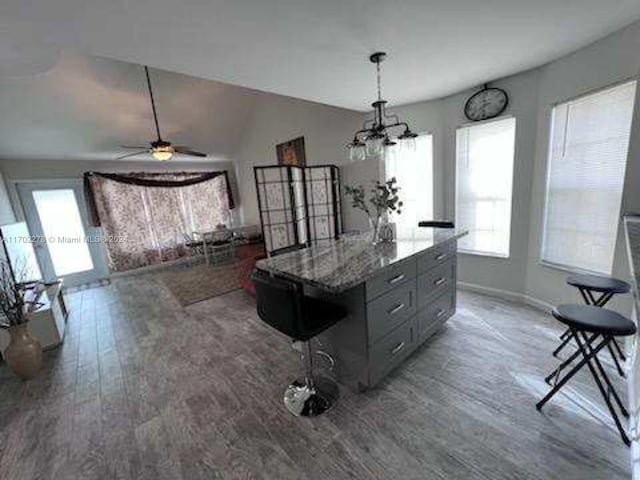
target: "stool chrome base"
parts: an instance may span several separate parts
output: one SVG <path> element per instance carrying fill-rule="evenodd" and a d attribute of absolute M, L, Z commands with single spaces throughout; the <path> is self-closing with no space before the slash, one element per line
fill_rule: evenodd
<path fill-rule="evenodd" d="M 339 391 L 337 385 L 332 381 L 323 377 L 315 377 L 310 381 L 304 378 L 298 379 L 288 386 L 285 392 L 283 401 L 286 408 L 295 416 L 310 417 L 314 417 L 322 414 L 329 410 L 336 402 L 339 396 Z"/>

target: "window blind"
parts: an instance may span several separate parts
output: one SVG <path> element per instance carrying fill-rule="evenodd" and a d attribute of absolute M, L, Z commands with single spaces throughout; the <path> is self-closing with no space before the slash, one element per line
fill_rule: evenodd
<path fill-rule="evenodd" d="M 466 253 L 504 257 L 509 257 L 513 172 L 516 119 L 511 117 L 471 126 L 460 127 L 456 133 L 456 226 L 469 231 L 468 235 L 459 239 L 458 250 Z"/>
<path fill-rule="evenodd" d="M 385 157 L 385 172 L 387 181 L 395 176 L 400 188 L 399 195 L 403 205 L 401 215 L 393 214 L 390 219 L 396 224 L 397 238 L 412 238 L 416 230 L 419 221 L 433 219 L 433 137 L 429 134 L 422 134 L 416 138 L 416 150 L 401 149 L 395 148 L 399 151 Z"/>
<path fill-rule="evenodd" d="M 636 82 L 632 81 L 555 106 L 552 111 L 549 154 L 548 158 L 545 215 L 542 246 L 542 261 L 560 266 L 606 274 L 610 274 L 612 269 L 635 95 Z"/>

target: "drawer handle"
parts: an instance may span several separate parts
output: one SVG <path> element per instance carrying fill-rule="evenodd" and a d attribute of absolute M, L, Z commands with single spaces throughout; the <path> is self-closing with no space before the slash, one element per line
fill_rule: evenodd
<path fill-rule="evenodd" d="M 405 274 L 403 273 L 402 273 L 388 280 L 387 283 L 391 285 L 395 284 L 401 281 L 405 278 Z"/>
<path fill-rule="evenodd" d="M 390 310 L 388 312 L 389 315 L 393 315 L 397 313 L 405 307 L 405 305 L 406 304 L 403 303 L 399 304 Z"/>
<path fill-rule="evenodd" d="M 434 285 L 439 286 L 445 283 L 446 282 L 446 278 L 444 277 L 442 277 L 434 281 Z"/>
<path fill-rule="evenodd" d="M 446 312 L 446 310 L 445 309 L 441 309 L 435 314 L 436 318 L 439 318 L 443 316 Z"/>
<path fill-rule="evenodd" d="M 439 261 L 445 259 L 447 257 L 447 253 L 439 253 L 435 258 L 436 261 Z"/>
<path fill-rule="evenodd" d="M 405 341 L 401 342 L 392 349 L 390 353 L 392 354 L 390 355 L 395 355 L 401 351 L 405 346 Z"/>

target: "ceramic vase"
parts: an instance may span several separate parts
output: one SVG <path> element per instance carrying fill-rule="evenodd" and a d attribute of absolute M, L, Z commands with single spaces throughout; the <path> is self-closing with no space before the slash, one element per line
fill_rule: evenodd
<path fill-rule="evenodd" d="M 30 334 L 27 329 L 27 324 L 11 326 L 8 330 L 10 337 L 10 342 L 4 354 L 6 362 L 11 370 L 17 375 L 24 379 L 30 379 L 36 376 L 42 368 L 42 347 L 39 341 Z"/>

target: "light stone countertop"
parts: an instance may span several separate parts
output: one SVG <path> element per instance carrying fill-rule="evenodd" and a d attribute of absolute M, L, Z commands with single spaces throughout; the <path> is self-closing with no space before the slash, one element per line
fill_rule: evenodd
<path fill-rule="evenodd" d="M 256 268 L 333 293 L 341 293 L 369 279 L 386 267 L 466 235 L 466 231 L 451 229 L 420 228 L 415 230 L 413 239 L 399 239 L 393 243 L 373 245 L 370 240 L 370 233 L 344 236 L 337 240 L 322 241 L 311 247 L 270 258 L 257 261 Z"/>

